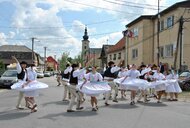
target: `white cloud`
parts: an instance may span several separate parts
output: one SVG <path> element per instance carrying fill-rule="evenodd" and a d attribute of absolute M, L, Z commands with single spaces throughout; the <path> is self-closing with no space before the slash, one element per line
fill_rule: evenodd
<path fill-rule="evenodd" d="M 3 33 L 0 32 L 0 45 L 5 45 L 9 43 L 6 41 L 7 36 Z"/>
<path fill-rule="evenodd" d="M 117 33 L 113 33 L 103 37 L 99 38 L 90 38 L 90 47 L 97 48 L 102 48 L 102 45 L 105 44 L 114 45 L 115 44 L 123 37 L 122 32 L 115 32 Z"/>
<path fill-rule="evenodd" d="M 8 35 L 9 38 L 14 38 L 15 36 L 15 32 L 10 31 Z"/>

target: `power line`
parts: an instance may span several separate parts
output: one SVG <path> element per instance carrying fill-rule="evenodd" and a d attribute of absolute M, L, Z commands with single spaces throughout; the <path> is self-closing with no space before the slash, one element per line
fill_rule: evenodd
<path fill-rule="evenodd" d="M 56 27 L 52 26 L 50 26 L 44 27 L 46 26 L 42 27 L 18 27 L 4 26 L 0 26 L 0 28 L 7 29 L 60 29 L 68 27 L 72 27 L 73 25 L 69 25 L 67 26 L 54 26 Z M 124 17 L 122 18 L 112 19 L 108 20 L 100 21 L 89 23 L 84 24 L 89 26 L 92 25 L 93 25 L 106 23 L 116 21 L 127 18 L 128 17 Z M 74 25 L 76 26 L 84 26 L 82 25 Z"/>
<path fill-rule="evenodd" d="M 145 4 L 132 2 L 124 0 L 114 0 L 116 1 L 120 1 L 125 3 L 136 4 L 140 5 L 153 7 L 157 7 L 157 5 Z M 159 6 L 165 8 L 168 6 Z"/>
<path fill-rule="evenodd" d="M 64 0 L 67 2 L 69 2 L 73 4 L 77 4 L 87 6 L 101 9 L 106 10 L 117 12 L 121 13 L 125 13 L 126 15 L 131 14 L 140 15 L 140 12 L 139 14 L 135 13 L 126 12 L 126 11 L 115 10 L 103 7 L 96 6 L 82 3 L 69 0 Z"/>
<path fill-rule="evenodd" d="M 108 2 L 109 3 L 116 4 L 124 6 L 133 7 L 137 8 L 141 8 L 145 9 L 145 7 L 140 6 L 136 5 L 125 4 L 111 1 L 106 0 L 102 0 Z M 146 9 L 158 10 L 156 8 L 148 7 L 146 7 Z"/>
<path fill-rule="evenodd" d="M 61 40 L 65 39 L 74 38 L 81 38 L 81 36 L 73 37 L 69 36 L 71 37 L 67 36 L 69 37 L 51 37 L 53 38 L 44 37 L 46 38 L 38 37 L 39 40 L 49 40 L 54 39 L 52 40 L 57 40 L 61 39 Z M 120 31 L 114 31 L 116 32 L 112 32 L 102 33 L 89 35 L 89 36 L 94 37 L 95 36 L 99 36 L 111 34 L 119 32 L 122 32 Z M 24 38 L 26 39 L 22 38 L 18 38 L 16 39 L 10 38 L 0 38 L 0 39 L 11 40 L 31 40 L 28 38 Z"/>

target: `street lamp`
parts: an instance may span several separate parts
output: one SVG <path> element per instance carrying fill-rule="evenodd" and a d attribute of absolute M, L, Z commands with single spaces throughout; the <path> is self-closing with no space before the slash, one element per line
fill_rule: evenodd
<path fill-rule="evenodd" d="M 44 47 L 44 74 L 46 70 L 46 53 L 47 47 Z"/>

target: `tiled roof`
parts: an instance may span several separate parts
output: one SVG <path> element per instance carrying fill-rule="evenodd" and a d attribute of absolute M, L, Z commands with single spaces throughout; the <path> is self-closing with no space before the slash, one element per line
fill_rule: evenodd
<path fill-rule="evenodd" d="M 33 51 L 24 45 L 3 45 L 1 46 L 0 47 L 0 51 L 7 52 L 5 51 L 14 52 L 31 52 Z"/>
<path fill-rule="evenodd" d="M 57 64 L 59 63 L 51 56 L 50 56 L 48 57 L 47 58 L 47 62 L 53 62 Z"/>
<path fill-rule="evenodd" d="M 89 50 L 91 54 L 95 54 L 93 53 L 100 54 L 101 52 L 101 48 L 90 48 Z"/>
<path fill-rule="evenodd" d="M 123 49 L 125 48 L 125 41 L 126 43 L 125 38 L 124 36 L 122 39 L 119 39 L 121 40 L 114 45 L 110 47 L 109 48 L 108 53 L 112 53 Z"/>

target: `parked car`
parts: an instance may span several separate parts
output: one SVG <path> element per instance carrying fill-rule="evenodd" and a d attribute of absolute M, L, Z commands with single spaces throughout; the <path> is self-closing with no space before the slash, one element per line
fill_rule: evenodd
<path fill-rule="evenodd" d="M 44 74 L 43 71 L 37 71 L 37 78 L 44 78 Z"/>
<path fill-rule="evenodd" d="M 17 76 L 17 70 L 6 70 L 2 75 L 0 79 L 0 87 L 6 88 L 10 88 L 11 86 L 12 85 L 18 81 Z"/>
<path fill-rule="evenodd" d="M 185 91 L 190 90 L 190 72 L 186 71 L 184 72 L 182 72 L 179 76 L 179 84 L 181 88 L 181 89 Z"/>
<path fill-rule="evenodd" d="M 50 77 L 51 75 L 51 73 L 46 71 L 45 73 L 44 71 L 44 77 Z"/>

